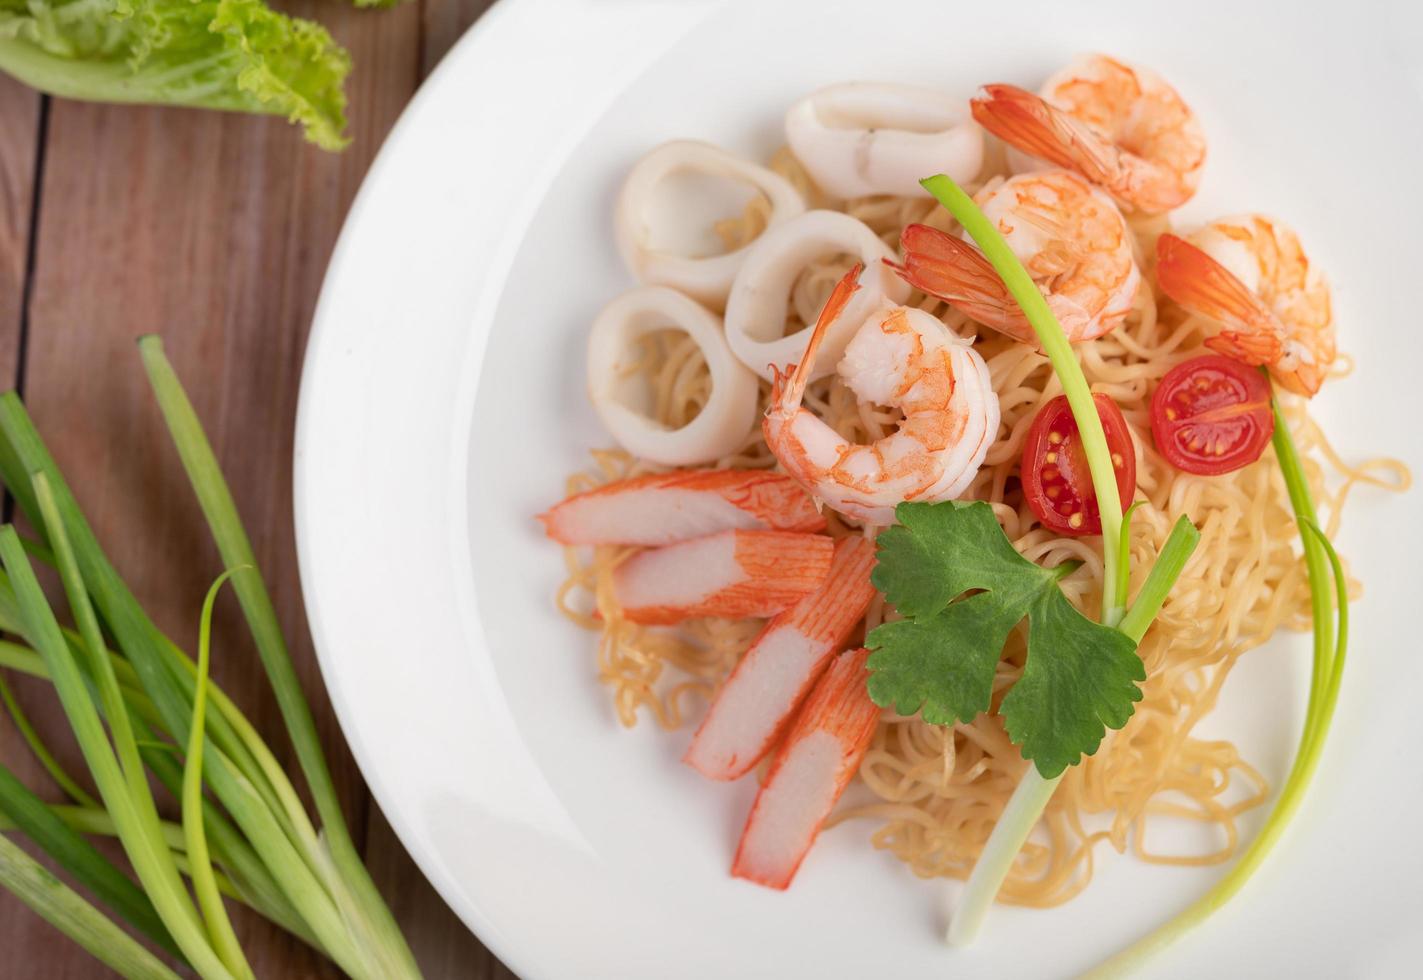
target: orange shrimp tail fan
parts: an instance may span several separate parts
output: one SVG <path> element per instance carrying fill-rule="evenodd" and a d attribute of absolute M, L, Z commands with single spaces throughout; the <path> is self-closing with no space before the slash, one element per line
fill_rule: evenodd
<path fill-rule="evenodd" d="M 784 372 L 772 365 L 772 406 L 780 405 L 783 395 L 787 395 L 792 402 L 799 403 L 815 361 L 816 354 L 827 330 L 843 311 L 851 298 L 860 287 L 858 280 L 864 268 L 864 263 L 856 263 L 837 283 L 818 318 L 800 362 Z"/>
<path fill-rule="evenodd" d="M 1157 243 L 1157 282 L 1166 295 L 1192 313 L 1217 321 L 1223 325 L 1221 332 L 1205 341 L 1206 346 L 1219 353 L 1253 366 L 1276 363 L 1283 354 L 1284 331 L 1269 308 L 1233 274 L 1203 250 L 1176 235 L 1168 233 L 1160 236 Z"/>
<path fill-rule="evenodd" d="M 1285 389 L 1306 398 L 1312 398 L 1320 390 L 1329 373 L 1313 365 L 1301 365 L 1292 372 L 1272 371 L 1272 377 Z"/>
<path fill-rule="evenodd" d="M 903 280 L 915 288 L 945 301 L 976 321 L 990 326 L 1026 343 L 1036 345 L 1038 341 L 1034 331 L 989 261 L 976 247 L 960 238 L 923 224 L 910 224 L 901 233 L 901 246 L 905 257 L 904 264 L 888 263 Z"/>
<path fill-rule="evenodd" d="M 1110 188 L 1121 184 L 1123 177 L 1119 151 L 1108 141 L 1084 124 L 1048 103 L 1040 97 L 1019 87 L 1005 84 L 985 85 L 978 96 L 970 102 L 973 118 L 987 130 L 1027 154 L 1079 173 L 1091 181 Z"/>

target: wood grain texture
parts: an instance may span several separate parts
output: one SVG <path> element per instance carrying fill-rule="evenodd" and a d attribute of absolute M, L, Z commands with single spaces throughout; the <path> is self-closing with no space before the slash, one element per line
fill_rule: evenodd
<path fill-rule="evenodd" d="M 422 78 L 430 73 L 471 25 L 493 4 L 493 0 L 426 0 L 422 5 L 422 43 L 421 58 Z"/>
<path fill-rule="evenodd" d="M 33 205 L 39 135 L 40 97 L 5 76 L 0 76 L 0 391 L 12 387 L 16 374 Z M 41 950 L 55 943 L 55 931 L 6 894 L 0 891 L 0 950 Z M 0 715 L 0 761 L 30 786 L 44 785 L 43 771 L 22 745 L 8 715 Z M 65 955 L 56 959 L 54 976 L 59 980 L 82 977 L 92 962 L 87 956 Z M 40 692 L 18 680 L 11 684 L 27 697 Z M 0 960 L 0 973 L 10 972 L 14 962 L 8 956 Z"/>
<path fill-rule="evenodd" d="M 15 374 L 22 301 L 33 200 L 40 100 L 38 95 L 0 74 L 0 389 L 8 387 Z"/>
<path fill-rule="evenodd" d="M 488 4 L 485 0 L 427 0 L 388 11 L 355 11 L 348 4 L 295 0 L 282 9 L 321 20 L 352 53 L 350 149 L 338 156 L 312 149 L 284 121 L 188 111 L 53 102 L 50 114 L 23 379 L 26 403 L 112 559 L 160 625 L 191 647 L 202 596 L 221 566 L 147 388 L 133 341 L 143 333 L 158 332 L 215 445 L 273 595 L 356 839 L 429 977 L 491 978 L 511 976 L 456 919 L 420 875 L 375 807 L 346 748 L 322 687 L 302 610 L 292 525 L 291 456 L 299 376 L 307 333 L 325 267 L 351 199 L 380 143 L 429 67 Z M 39 101 L 33 94 L 0 77 L 0 383 L 16 376 Z M 222 601 L 214 633 L 214 676 L 270 740 L 279 758 L 297 769 L 280 718 L 234 602 Z M 0 977 L 91 977 L 103 973 L 89 957 L 0 892 Z M 333 977 L 336 969 L 253 916 L 241 916 L 237 929 L 260 977 Z M 20 696 L 73 771 L 83 771 L 44 685 L 24 684 Z M 6 722 L 0 722 L 0 755 L 36 787 L 44 783 Z"/>

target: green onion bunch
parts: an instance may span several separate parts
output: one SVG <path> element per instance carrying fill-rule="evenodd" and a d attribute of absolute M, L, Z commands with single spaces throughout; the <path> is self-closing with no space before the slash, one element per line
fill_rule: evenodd
<path fill-rule="evenodd" d="M 196 660 L 158 629 L 110 563 L 17 395 L 0 396 L 0 478 L 39 537 L 27 540 L 8 524 L 0 534 L 0 667 L 51 682 L 97 792 L 91 793 L 56 761 L 16 702 L 0 669 L 0 696 L 26 742 L 71 803 L 49 805 L 0 765 L 0 883 L 44 918 L 124 977 L 171 978 L 183 966 L 205 978 L 253 977 L 228 916 L 228 902 L 242 903 L 318 950 L 355 979 L 417 977 L 415 960 L 356 851 L 272 604 L 225 480 L 194 411 L 156 337 L 138 343 L 149 381 L 227 571 L 210 589 L 202 610 Z M 209 679 L 211 624 L 215 599 L 226 582 L 239 601 L 317 811 L 314 821 L 274 753 L 232 701 Z M 36 565 L 50 566 L 57 574 L 74 625 L 63 625 L 37 579 Z M 117 837 L 138 884 L 88 841 L 94 835 Z M 52 874 L 8 836 L 21 834 L 52 860 L 68 881 Z M 176 803 L 177 819 L 164 819 L 154 784 Z"/>

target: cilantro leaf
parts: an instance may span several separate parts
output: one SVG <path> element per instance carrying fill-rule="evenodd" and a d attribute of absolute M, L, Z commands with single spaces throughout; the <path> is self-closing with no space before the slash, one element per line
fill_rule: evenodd
<path fill-rule="evenodd" d="M 931 725 L 967 721 L 990 708 L 996 666 L 1009 632 L 1026 617 L 1029 626 L 1025 671 L 999 707 L 1011 739 L 1048 779 L 1096 751 L 1107 728 L 1120 728 L 1130 717 L 1146 673 L 1130 637 L 1086 618 L 1069 603 L 1057 585 L 1061 569 L 1045 569 L 1022 557 L 1013 547 L 986 502 L 937 504 L 903 503 L 895 511 L 901 525 L 882 531 L 873 582 L 907 619 L 877 627 L 866 640 L 870 649 L 868 690 L 875 703 L 909 715 L 918 710 Z"/>

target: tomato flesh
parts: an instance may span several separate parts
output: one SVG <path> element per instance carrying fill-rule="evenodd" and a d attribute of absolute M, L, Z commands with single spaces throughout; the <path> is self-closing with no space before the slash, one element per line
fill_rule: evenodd
<path fill-rule="evenodd" d="M 1161 455 L 1176 468 L 1196 475 L 1215 475 L 1234 471 L 1258 459 L 1275 430 L 1268 383 L 1259 372 L 1221 355 L 1207 355 L 1182 363 L 1166 374 L 1152 397 L 1151 423 L 1154 441 Z"/>
<path fill-rule="evenodd" d="M 1038 412 L 1026 439 L 1021 467 L 1021 477 L 1027 502 L 1042 524 L 1056 533 L 1067 535 L 1101 534 L 1101 516 L 1085 452 L 1077 425 L 1065 395 L 1053 399 Z M 1104 430 L 1115 473 L 1119 495 L 1124 511 L 1134 497 L 1136 484 L 1136 463 L 1132 436 L 1118 407 L 1107 395 L 1095 394 L 1094 399 Z"/>

